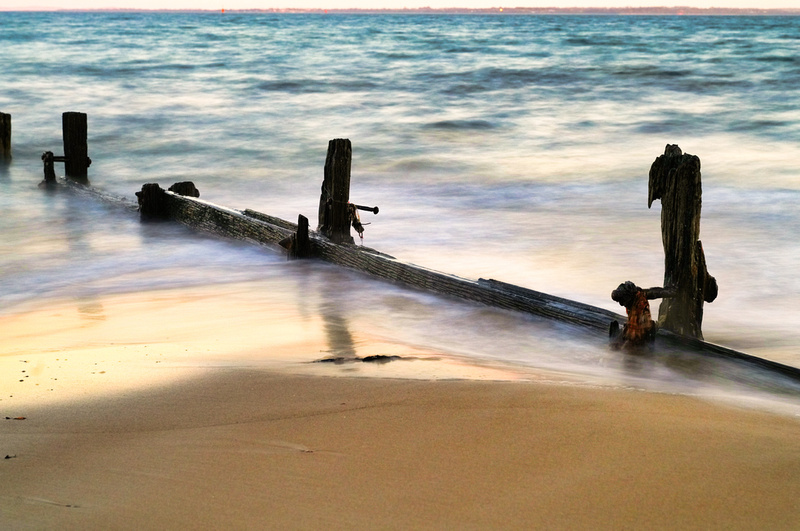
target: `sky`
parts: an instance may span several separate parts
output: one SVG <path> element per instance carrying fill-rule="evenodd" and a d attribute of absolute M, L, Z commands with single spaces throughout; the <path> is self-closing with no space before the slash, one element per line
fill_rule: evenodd
<path fill-rule="evenodd" d="M 283 8 L 413 8 L 425 7 L 440 8 L 456 7 L 469 8 L 513 7 L 610 7 L 685 6 L 705 8 L 712 7 L 741 8 L 800 8 L 800 1 L 796 0 L 507 0 L 507 4 L 502 0 L 171 0 L 167 1 L 161 0 L 0 0 L 0 10 L 49 8 L 56 9 L 90 9 L 113 8 L 166 9 L 201 9 L 218 10 L 222 9 Z"/>

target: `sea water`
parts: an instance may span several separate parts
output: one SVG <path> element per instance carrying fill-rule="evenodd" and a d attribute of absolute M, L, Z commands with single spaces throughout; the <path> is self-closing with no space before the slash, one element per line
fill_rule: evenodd
<path fill-rule="evenodd" d="M 764 391 L 798 404 L 796 387 L 759 371 L 674 353 L 634 359 L 608 349 L 603 338 L 566 326 L 417 292 L 321 264 L 300 267 L 273 250 L 206 237 L 169 224 L 142 225 L 132 211 L 72 195 L 40 191 L 43 151 L 61 152 L 61 112 L 87 112 L 92 186 L 131 199 L 144 183 L 193 180 L 205 200 L 236 208 L 250 208 L 292 220 L 301 212 L 315 222 L 328 139 L 348 137 L 353 143 L 351 201 L 381 208 L 378 216 L 364 212 L 365 243 L 403 260 L 469 278 L 494 278 L 620 312 L 609 292 L 626 279 L 646 288 L 664 283 L 659 201 L 647 207 L 647 170 L 669 142 L 702 160 L 703 203 L 701 231 L 709 272 L 718 279 L 720 297 L 705 307 L 704 336 L 709 340 L 800 368 L 800 66 L 800 17 L 499 16 L 427 14 L 41 13 L 0 13 L 0 110 L 13 116 L 13 162 L 0 170 L 0 313 L 9 314 L 48 305 L 50 301 L 173 287 L 242 282 L 279 294 L 287 306 L 300 306 L 356 337 L 348 352 L 358 354 L 358 337 L 381 337 L 390 342 L 424 346 L 471 359 L 509 363 L 615 384 L 701 394 L 711 388 L 751 398 Z"/>

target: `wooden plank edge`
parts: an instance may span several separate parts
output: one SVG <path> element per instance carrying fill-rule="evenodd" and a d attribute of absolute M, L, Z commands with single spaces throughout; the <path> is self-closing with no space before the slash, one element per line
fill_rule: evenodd
<path fill-rule="evenodd" d="M 695 338 L 680 335 L 664 329 L 659 329 L 657 333 L 657 339 L 673 346 L 677 346 L 701 353 L 706 356 L 738 361 L 757 366 L 763 369 L 781 374 L 800 382 L 800 368 L 753 355 Z"/>
<path fill-rule="evenodd" d="M 58 178 L 55 183 L 58 188 L 69 190 L 70 192 L 83 197 L 88 197 L 94 199 L 99 199 L 105 202 L 134 212 L 138 210 L 138 204 L 136 201 L 123 196 L 104 191 L 67 178 Z"/>

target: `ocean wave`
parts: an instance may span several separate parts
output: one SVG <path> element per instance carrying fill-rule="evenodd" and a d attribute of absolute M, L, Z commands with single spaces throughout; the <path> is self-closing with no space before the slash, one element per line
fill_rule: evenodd
<path fill-rule="evenodd" d="M 621 38 L 598 37 L 596 34 L 590 37 L 571 37 L 565 38 L 563 42 L 568 45 L 587 46 L 593 47 L 602 46 L 607 46 L 611 47 L 620 46 L 626 46 L 629 44 L 625 39 Z"/>
<path fill-rule="evenodd" d="M 800 62 L 800 59 L 794 56 L 771 55 L 756 57 L 755 60 L 760 62 L 777 63 L 795 63 Z"/>
<path fill-rule="evenodd" d="M 299 94 L 334 92 L 344 91 L 345 92 L 356 92 L 367 91 L 376 88 L 378 85 L 374 82 L 368 80 L 324 81 L 313 79 L 289 79 L 283 80 L 278 79 L 274 80 L 260 81 L 255 85 L 259 91 L 272 92 L 283 92 Z"/>
<path fill-rule="evenodd" d="M 430 129 L 451 130 L 484 130 L 497 128 L 498 125 L 490 121 L 478 119 L 473 119 L 471 120 L 444 120 L 426 124 L 422 127 Z"/>
<path fill-rule="evenodd" d="M 652 65 L 633 65 L 629 66 L 619 67 L 612 70 L 611 74 L 615 76 L 628 77 L 632 77 L 640 79 L 654 79 L 683 77 L 687 77 L 695 74 L 694 70 L 683 68 L 664 68 Z"/>
<path fill-rule="evenodd" d="M 476 70 L 447 73 L 427 72 L 419 76 L 419 81 L 425 83 L 429 82 L 441 87 L 442 92 L 454 94 L 486 91 L 516 89 L 539 86 L 559 86 L 566 87 L 571 91 L 590 81 L 593 75 L 594 68 L 590 67 L 580 68 L 571 68 L 551 67 L 526 69 L 491 67 L 485 67 Z"/>

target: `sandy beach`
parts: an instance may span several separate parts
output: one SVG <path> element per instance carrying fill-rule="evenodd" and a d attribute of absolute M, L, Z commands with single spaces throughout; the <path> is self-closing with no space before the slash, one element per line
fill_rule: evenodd
<path fill-rule="evenodd" d="M 243 369 L 217 371 L 177 386 L 106 399 L 29 409 L 26 420 L 3 420 L 3 451 L 16 456 L 4 461 L 0 500 L 5 528 L 117 529 L 246 528 L 555 528 L 584 529 L 657 528 L 796 529 L 800 496 L 800 428 L 796 420 L 715 406 L 684 397 L 526 383 L 309 377 Z"/>
<path fill-rule="evenodd" d="M 300 353 L 319 355 L 326 341 L 311 334 L 292 342 L 263 339 L 250 343 L 234 325 L 223 335 L 205 336 L 198 326 L 184 332 L 171 328 L 159 308 L 200 316 L 208 309 L 201 291 L 184 290 L 180 300 L 173 294 L 110 297 L 93 303 L 93 313 L 74 304 L 0 319 L 4 338 L 3 395 L 0 406 L 2 469 L 0 516 L 3 529 L 260 529 L 407 529 L 496 528 L 599 529 L 795 529 L 800 513 L 800 425 L 795 418 L 713 404 L 690 397 L 571 384 L 557 385 L 499 367 L 482 367 L 395 346 L 393 354 L 417 358 L 361 369 L 297 362 Z M 201 362 L 200 347 L 214 340 L 242 353 L 272 346 L 276 354 L 294 352 L 281 363 L 231 363 L 223 348 L 216 349 L 211 362 Z M 135 316 L 139 325 L 134 332 L 119 325 Z M 164 325 L 151 330 L 146 315 Z"/>
<path fill-rule="evenodd" d="M 283 251 L 256 245 L 249 229 L 234 239 L 191 229 L 180 223 L 144 222 L 132 205 L 145 184 L 194 183 L 202 200 L 241 212 L 248 209 L 294 222 L 302 214 L 318 227 L 320 204 L 356 204 L 363 230 L 353 241 L 411 264 L 489 285 L 495 280 L 623 314 L 611 291 L 622 283 L 673 289 L 671 227 L 691 233 L 674 263 L 709 270 L 720 295 L 702 307 L 704 340 L 800 368 L 800 103 L 799 16 L 783 16 L 754 5 L 735 16 L 704 16 L 538 15 L 486 5 L 493 13 L 453 14 L 392 2 L 402 13 L 381 12 L 379 2 L 365 2 L 375 13 L 295 12 L 307 1 L 243 10 L 239 1 L 180 10 L 181 1 L 117 10 L 118 0 L 84 11 L 90 0 L 9 0 L 0 6 L 3 71 L 0 75 L 0 112 L 13 118 L 12 160 L 0 162 L 0 530 L 364 529 L 727 530 L 800 530 L 800 381 L 734 359 L 699 355 L 661 342 L 637 356 L 609 348 L 605 316 L 588 329 L 548 318 L 572 306 L 554 300 L 540 313 L 512 312 L 437 294 L 432 276 L 413 288 L 318 260 L 287 260 Z M 666 144 L 681 146 L 689 187 L 649 177 Z M 39 186 L 45 173 L 82 175 L 103 199 L 66 187 Z M 225 222 L 221 213 L 198 217 L 198 227 Z M 327 152 L 334 139 L 348 139 L 350 147 Z M 672 224 L 671 208 L 692 216 Z M 654 319 L 663 300 L 650 299 Z"/>

